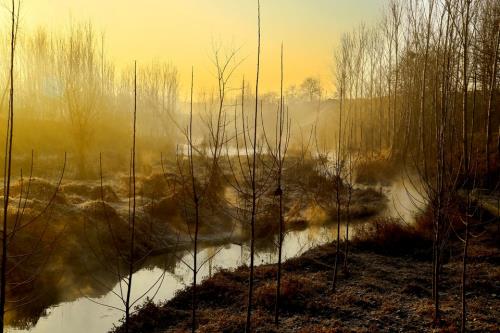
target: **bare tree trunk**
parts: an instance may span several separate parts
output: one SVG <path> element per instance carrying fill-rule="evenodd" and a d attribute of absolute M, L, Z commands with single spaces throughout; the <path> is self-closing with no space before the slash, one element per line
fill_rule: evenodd
<path fill-rule="evenodd" d="M 500 160 L 500 125 L 498 129 L 497 144 L 497 153 Z M 500 227 L 500 222 L 499 225 Z"/>
<path fill-rule="evenodd" d="M 334 266 L 333 276 L 332 287 L 332 291 L 336 290 L 337 277 L 338 267 L 339 256 L 340 248 L 339 250 L 340 244 L 340 223 L 341 215 L 340 208 L 341 210 L 340 203 L 340 189 L 339 187 L 336 191 L 337 212 L 336 216 L 337 222 L 337 231 L 336 248 Z M 338 187 L 341 185 L 335 185 Z M 337 182 L 339 181 L 338 179 Z"/>
<path fill-rule="evenodd" d="M 463 96 L 462 105 L 463 103 L 462 114 L 463 129 L 462 138 L 464 165 L 464 173 L 468 175 L 469 167 L 468 140 L 468 120 L 467 113 L 468 107 L 467 103 L 468 83 L 468 50 L 469 36 L 470 0 L 465 0 L 465 17 L 463 25 L 463 68 Z M 466 178 L 466 183 L 468 180 Z M 465 185 L 467 186 L 467 182 Z"/>
<path fill-rule="evenodd" d="M 398 139 L 397 124 L 397 103 L 398 99 L 399 69 L 399 31 L 400 21 L 401 9 L 397 2 L 393 2 L 393 7 L 392 7 L 394 18 L 394 34 L 395 56 L 395 73 L 394 96 L 393 118 L 392 121 L 392 131 L 393 135 L 392 139 L 391 154 L 397 153 L 397 149 L 396 140 Z"/>
<path fill-rule="evenodd" d="M 199 202 L 196 196 L 195 207 L 195 223 L 194 246 L 194 254 L 193 273 L 192 296 L 192 332 L 194 333 L 196 330 L 197 324 L 196 320 L 197 298 L 197 262 L 198 244 L 199 222 Z"/>
<path fill-rule="evenodd" d="M 427 22 L 426 41 L 425 51 L 424 58 L 424 64 L 422 76 L 421 90 L 420 103 L 420 125 L 419 123 L 420 131 L 420 147 L 423 160 L 424 168 L 424 172 L 427 173 L 427 165 L 425 153 L 425 142 L 426 144 L 424 127 L 425 125 L 425 99 L 426 95 L 425 92 L 428 62 L 429 49 L 431 29 L 432 25 L 432 16 L 434 5 L 434 0 L 430 1 L 429 13 Z"/>
<path fill-rule="evenodd" d="M 257 62 L 256 75 L 255 98 L 254 124 L 253 133 L 252 176 L 251 178 L 252 194 L 251 227 L 250 252 L 250 271 L 249 276 L 248 299 L 245 333 L 251 333 L 251 325 L 252 303 L 253 294 L 254 274 L 255 237 L 256 207 L 257 202 L 256 175 L 257 131 L 258 105 L 260 62 L 260 50 L 261 46 L 260 35 L 261 32 L 260 27 L 260 0 L 257 0 L 257 4 L 258 14 L 257 18 L 258 22 L 258 39 Z"/>
<path fill-rule="evenodd" d="M 474 146 L 475 133 L 476 129 L 476 108 L 477 86 L 477 67 L 478 66 L 474 65 L 473 87 L 474 94 L 473 95 L 473 104 L 474 106 L 472 110 L 471 119 L 471 138 L 469 144 L 469 161 L 473 160 L 472 159 L 472 155 Z"/>
<path fill-rule="evenodd" d="M 475 185 L 475 179 L 470 180 L 472 172 L 468 163 L 466 170 L 465 176 L 466 204 L 465 218 L 464 222 L 465 228 L 465 235 L 464 240 L 462 276 L 462 311 L 461 332 L 464 333 L 466 328 L 467 313 L 466 312 L 466 282 L 467 266 L 469 239 L 469 212 L 471 208 L 471 187 Z M 477 85 L 476 70 L 474 70 L 474 75 L 473 82 L 474 80 L 473 93 L 472 118 L 471 139 L 471 149 L 469 152 L 469 156 L 464 156 L 464 158 L 471 160 L 470 156 L 472 148 L 472 144 L 474 132 L 474 115 L 476 111 L 476 101 Z M 466 131 L 465 134 L 469 134 Z"/>
<path fill-rule="evenodd" d="M 281 293 L 282 256 L 282 251 L 284 235 L 285 230 L 284 229 L 283 204 L 282 173 L 283 166 L 282 151 L 283 125 L 283 114 L 284 110 L 283 91 L 283 43 L 281 46 L 281 68 L 280 91 L 280 104 L 277 130 L 280 132 L 277 135 L 278 139 L 276 156 L 278 165 L 277 184 L 277 190 L 279 198 L 279 223 L 278 256 L 278 261 L 277 282 L 276 289 L 275 312 L 275 325 L 279 327 L 279 317 Z"/>
<path fill-rule="evenodd" d="M 344 87 L 340 86 L 340 98 L 339 121 L 339 136 L 338 141 L 335 171 L 335 175 L 334 179 L 335 183 L 336 199 L 336 204 L 337 212 L 336 216 L 337 222 L 337 233 L 336 248 L 334 265 L 333 272 L 332 287 L 332 291 L 336 290 L 337 277 L 340 246 L 340 231 L 341 209 L 341 200 L 340 196 L 341 186 L 341 159 L 341 149 L 342 127 L 342 118 L 343 96 L 343 91 Z"/>
<path fill-rule="evenodd" d="M 434 265 L 433 272 L 434 282 L 433 280 L 434 288 L 434 318 L 436 323 L 439 323 L 440 318 L 440 314 L 439 307 L 440 309 L 439 298 L 439 288 L 440 252 L 440 234 L 439 230 L 441 226 L 440 222 L 441 218 L 439 211 L 438 214 L 436 224 L 436 229 L 434 243 L 435 243 L 434 248 Z"/>
<path fill-rule="evenodd" d="M 500 39 L 500 28 L 497 27 L 496 39 L 495 44 L 495 50 L 493 59 L 492 70 L 488 103 L 487 117 L 486 132 L 486 148 L 485 153 L 486 169 L 487 175 L 486 184 L 489 184 L 490 166 L 490 157 L 491 131 L 491 118 L 493 103 L 493 99 L 496 81 L 497 71 L 497 61 L 499 49 Z"/>
<path fill-rule="evenodd" d="M 283 207 L 283 196 L 281 186 L 279 183 L 278 188 L 280 192 L 279 197 L 279 211 L 280 209 L 279 218 L 279 229 L 278 260 L 277 283 L 276 290 L 275 313 L 275 322 L 276 326 L 279 326 L 279 315 L 281 300 L 281 286 L 282 264 L 282 250 L 284 235 Z"/>
<path fill-rule="evenodd" d="M 347 165 L 346 169 L 347 169 L 346 179 L 347 187 L 347 198 L 345 206 L 346 210 L 346 222 L 345 243 L 343 267 L 344 274 L 347 275 L 349 274 L 348 264 L 349 244 L 349 230 L 351 219 L 350 211 L 351 205 L 352 196 L 354 180 L 353 179 L 353 175 L 354 169 L 352 153 L 348 147 L 346 161 Z M 353 126 L 351 122 L 348 129 L 349 131 L 347 142 L 347 146 L 350 147 L 353 142 L 352 134 L 353 132 Z"/>
<path fill-rule="evenodd" d="M 379 157 L 383 156 L 382 155 L 383 143 L 382 145 L 383 139 L 383 91 L 382 87 L 383 75 L 382 76 L 383 70 L 382 62 L 383 58 L 383 50 L 381 50 L 378 58 L 378 62 L 379 76 L 378 80 L 379 108 L 379 147 L 378 152 L 380 156 Z"/>
<path fill-rule="evenodd" d="M 350 205 L 352 194 L 351 184 L 349 184 L 349 190 L 347 202 L 346 207 L 346 216 L 347 218 L 346 223 L 346 227 L 345 250 L 343 268 L 345 274 L 349 274 L 348 263 L 349 243 L 349 229 L 351 217 L 350 216 Z"/>
<path fill-rule="evenodd" d="M 10 61 L 10 73 L 9 110 L 7 130 L 7 141 L 8 141 L 6 153 L 6 167 L 4 183 L 4 196 L 3 219 L 2 242 L 2 246 L 0 293 L 0 314 L 1 318 L 0 333 L 4 333 L 5 323 L 5 313 L 7 276 L 8 244 L 7 230 L 8 228 L 8 210 L 10 189 L 12 162 L 12 151 L 14 120 L 14 59 L 15 45 L 16 23 L 16 13 L 15 0 L 12 0 L 11 25 Z"/>
<path fill-rule="evenodd" d="M 464 248 L 463 257 L 462 280 L 462 288 L 461 292 L 462 302 L 462 310 L 461 331 L 462 333 L 466 331 L 466 281 L 467 261 L 467 257 L 469 241 L 469 231 L 468 212 L 466 212 L 466 217 L 467 221 L 465 223 L 465 231 Z"/>
<path fill-rule="evenodd" d="M 195 223 L 194 242 L 193 265 L 193 272 L 192 295 L 192 332 L 194 333 L 197 327 L 196 320 L 197 298 L 197 277 L 198 269 L 197 262 L 198 246 L 199 222 L 199 199 L 196 186 L 196 181 L 194 173 L 193 150 L 193 140 L 192 136 L 193 128 L 193 96 L 194 74 L 194 70 L 192 70 L 191 82 L 190 105 L 189 132 L 189 153 L 190 175 L 192 188 L 192 192 L 195 209 Z"/>
<path fill-rule="evenodd" d="M 130 302 L 134 269 L 135 245 L 135 226 L 136 204 L 136 133 L 136 125 L 137 103 L 137 64 L 135 61 L 134 66 L 134 101 L 133 124 L 133 134 L 132 157 L 132 208 L 130 229 L 131 235 L 130 233 L 129 266 L 126 301 L 125 304 L 125 329 L 127 333 L 129 332 L 130 314 Z"/>

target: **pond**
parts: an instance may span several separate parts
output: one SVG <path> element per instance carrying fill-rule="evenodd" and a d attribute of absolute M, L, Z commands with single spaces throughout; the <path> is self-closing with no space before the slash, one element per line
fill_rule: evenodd
<path fill-rule="evenodd" d="M 118 283 L 108 294 L 99 298 L 90 298 L 84 297 L 72 302 L 62 303 L 47 310 L 47 315 L 40 318 L 34 327 L 28 330 L 10 328 L 7 332 L 57 333 L 70 332 L 77 333 L 100 332 L 108 332 L 123 316 L 123 312 L 107 306 L 123 308 L 122 300 L 114 293 L 120 293 L 120 287 Z M 177 264 L 173 272 L 167 272 L 161 268 L 143 269 L 136 272 L 133 277 L 132 299 L 134 300 L 145 293 L 149 297 L 155 300 L 166 300 L 174 296 L 175 292 L 186 287 L 192 280 L 192 273 L 183 262 L 191 262 L 192 255 L 188 253 Z M 221 269 L 235 268 L 246 262 L 249 256 L 246 247 L 234 244 L 230 244 L 220 247 L 213 247 L 205 249 L 199 253 L 199 257 L 203 263 L 205 257 L 214 257 L 202 267 L 199 274 L 200 280 L 208 277 L 209 273 Z M 331 241 L 334 236 L 332 231 L 325 227 L 310 227 L 305 230 L 292 232 L 287 235 L 284 241 L 284 258 L 294 257 L 315 246 Z M 276 253 L 265 251 L 257 254 L 255 260 L 256 264 L 276 263 Z M 161 257 L 154 259 L 161 261 Z"/>

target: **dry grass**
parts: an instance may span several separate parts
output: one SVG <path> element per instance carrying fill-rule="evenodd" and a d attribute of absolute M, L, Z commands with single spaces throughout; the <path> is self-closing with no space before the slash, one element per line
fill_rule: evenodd
<path fill-rule="evenodd" d="M 441 298 L 443 321 L 439 327 L 433 327 L 433 305 L 431 297 L 431 255 L 417 260 L 412 252 L 425 251 L 429 241 L 418 232 L 428 232 L 429 220 L 424 215 L 415 226 L 408 226 L 396 220 L 379 220 L 374 222 L 354 245 L 350 257 L 350 274 L 339 274 L 337 289 L 334 293 L 330 287 L 335 245 L 329 244 L 308 251 L 299 257 L 288 260 L 284 265 L 282 297 L 281 325 L 278 330 L 273 323 L 276 267 L 272 265 L 258 266 L 255 271 L 255 284 L 253 326 L 256 332 L 372 332 L 377 331 L 434 332 L 456 332 L 460 323 L 460 291 L 458 279 L 461 267 L 460 256 L 452 257 L 442 268 L 443 294 Z M 232 271 L 220 271 L 199 286 L 199 332 L 243 332 L 246 306 L 248 267 L 244 266 Z M 483 256 L 471 259 L 469 281 L 469 332 L 495 332 L 500 324 L 500 298 L 491 294 L 500 295 L 500 269 L 499 252 L 481 250 L 494 234 L 495 226 L 490 226 L 483 239 L 471 243 L 471 253 L 480 252 Z M 155 319 L 154 307 L 149 306 L 146 310 L 146 322 L 157 323 L 154 330 L 136 330 L 132 332 L 185 332 L 190 330 L 189 312 L 191 291 L 187 288 L 176 295 L 172 300 L 161 306 L 156 316 L 161 317 L 166 309 L 179 311 L 179 318 L 172 320 L 169 312 L 162 318 Z M 133 322 L 143 320 L 143 309 L 133 318 Z"/>
<path fill-rule="evenodd" d="M 355 246 L 361 249 L 368 250 L 387 255 L 413 255 L 429 257 L 428 251 L 431 249 L 431 239 L 427 237 L 427 227 L 424 222 L 413 225 L 408 224 L 396 218 L 375 218 L 373 223 L 357 226 L 353 242 Z"/>

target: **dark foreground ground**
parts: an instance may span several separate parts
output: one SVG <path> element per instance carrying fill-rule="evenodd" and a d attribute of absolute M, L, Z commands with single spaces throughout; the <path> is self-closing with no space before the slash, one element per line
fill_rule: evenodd
<path fill-rule="evenodd" d="M 257 266 L 255 276 L 256 289 L 254 294 L 255 308 L 252 321 L 255 332 L 452 332 L 460 330 L 460 314 L 461 244 L 456 240 L 450 239 L 450 245 L 445 249 L 441 293 L 442 323 L 437 327 L 433 325 L 433 302 L 431 296 L 431 262 L 430 243 L 422 233 L 406 226 L 396 226 L 377 222 L 376 227 L 364 232 L 364 237 L 371 234 L 372 238 L 360 238 L 354 241 L 349 257 L 349 274 L 340 270 L 337 289 L 334 293 L 330 288 L 335 247 L 330 244 L 313 249 L 299 257 L 287 261 L 284 265 L 282 313 L 279 330 L 273 323 L 276 265 Z M 500 241 L 497 224 L 475 229 L 479 236 L 472 240 L 468 270 L 469 276 L 467 288 L 468 310 L 468 331 L 479 332 L 500 332 Z M 199 297 L 199 332 L 244 332 L 248 267 L 241 267 L 233 271 L 221 271 L 205 281 L 198 287 Z M 145 304 L 132 320 L 132 332 L 183 332 L 190 331 L 191 288 L 178 293 L 172 300 L 160 305 Z M 121 327 L 115 330 L 119 332 L 125 331 Z"/>

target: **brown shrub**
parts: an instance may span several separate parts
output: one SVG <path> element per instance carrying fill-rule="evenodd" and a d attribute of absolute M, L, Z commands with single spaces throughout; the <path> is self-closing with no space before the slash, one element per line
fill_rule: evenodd
<path fill-rule="evenodd" d="M 431 240 L 426 237 L 414 226 L 403 222 L 399 219 L 393 218 L 377 218 L 371 223 L 357 226 L 355 235 L 353 239 L 353 244 L 358 247 L 387 255 L 411 255 L 428 257 L 428 252 L 431 248 L 430 244 Z M 424 227 L 420 224 L 419 228 Z"/>
<path fill-rule="evenodd" d="M 281 288 L 281 309 L 285 312 L 301 312 L 305 310 L 307 304 L 318 292 L 315 282 L 303 277 L 286 276 L 282 279 Z M 256 288 L 255 295 L 256 304 L 267 309 L 274 309 L 276 292 L 276 285 L 274 281 L 268 282 Z"/>
<path fill-rule="evenodd" d="M 214 275 L 213 277 L 204 281 L 201 285 L 197 286 L 197 296 L 200 306 L 217 307 L 235 307 L 239 304 L 242 305 L 245 299 L 243 295 L 246 291 L 246 286 L 236 279 L 237 274 L 235 273 L 223 270 Z M 192 296 L 192 288 L 190 287 L 176 292 L 176 296 L 169 303 L 174 307 L 180 309 L 189 309 L 191 306 Z"/>
<path fill-rule="evenodd" d="M 130 332 L 152 332 L 160 328 L 166 328 L 175 326 L 180 322 L 187 320 L 190 316 L 190 311 L 180 311 L 167 306 L 157 305 L 152 302 L 147 302 L 141 306 L 139 311 L 132 316 L 129 325 Z M 121 325 L 115 328 L 110 332 L 115 333 L 121 333 L 125 332 L 125 325 Z"/>

